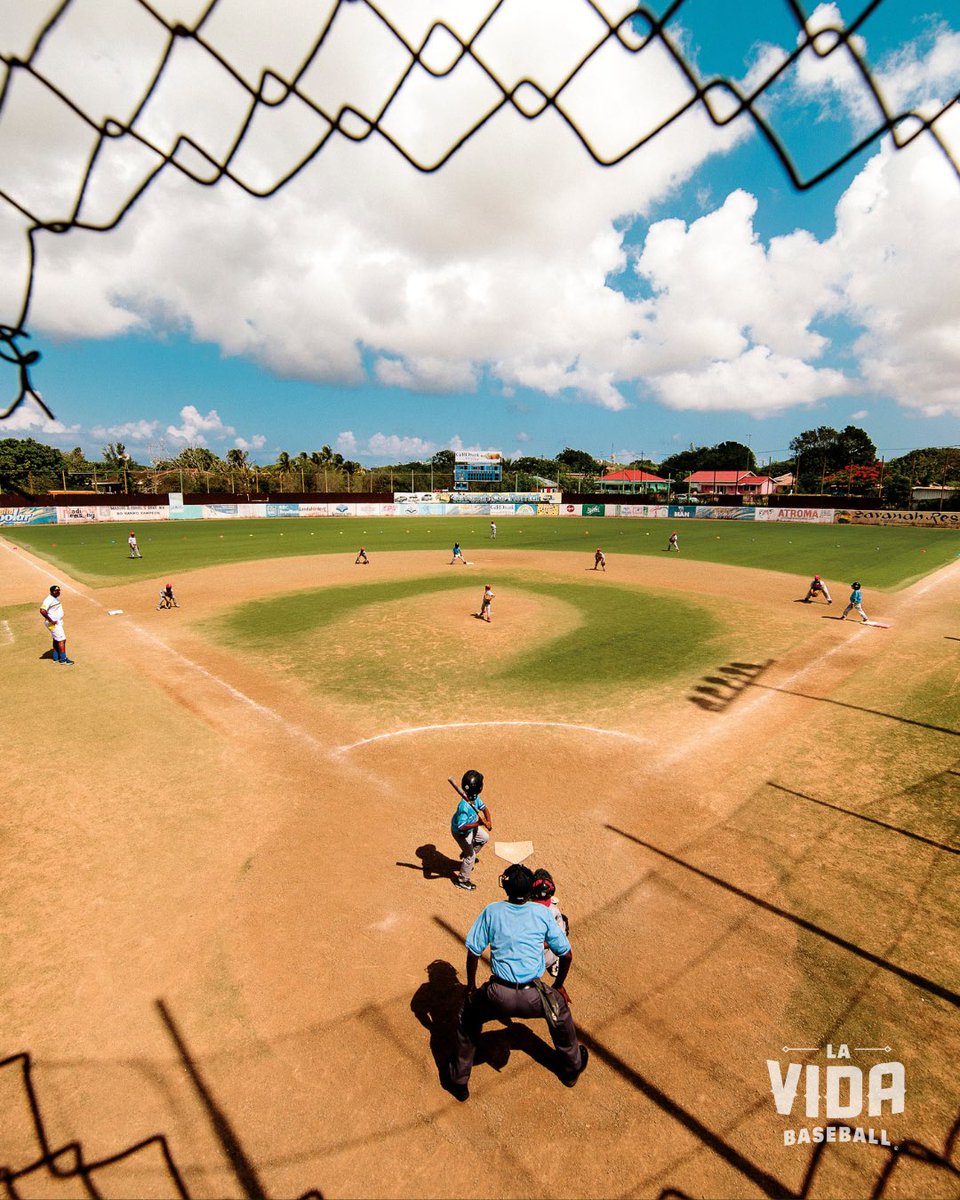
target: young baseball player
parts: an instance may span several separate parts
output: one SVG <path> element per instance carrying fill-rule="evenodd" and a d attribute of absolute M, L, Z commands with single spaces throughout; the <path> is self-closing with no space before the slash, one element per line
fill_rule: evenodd
<path fill-rule="evenodd" d="M 860 583 L 855 581 L 851 585 L 851 593 L 849 601 L 842 614 L 840 619 L 845 620 L 849 612 L 854 609 L 859 613 L 863 623 L 869 623 L 869 619 L 862 608 L 862 596 Z"/>
<path fill-rule="evenodd" d="M 175 597 L 172 584 L 168 583 L 159 591 L 159 600 L 157 610 L 176 608 L 180 607 Z"/>
<path fill-rule="evenodd" d="M 675 530 L 671 534 L 668 540 L 668 552 L 675 550 L 679 553 L 680 551 L 678 539 L 678 534 Z"/>
<path fill-rule="evenodd" d="M 129 556 L 131 559 L 143 557 L 138 546 L 137 539 L 135 532 L 131 531 L 128 538 Z"/>
<path fill-rule="evenodd" d="M 822 594 L 826 600 L 828 605 L 833 603 L 828 588 L 819 575 L 815 575 L 812 580 L 809 586 L 808 591 L 803 601 L 805 604 L 811 602 L 818 594 Z"/>
<path fill-rule="evenodd" d="M 481 602 L 481 610 L 476 614 L 478 618 L 483 619 L 489 624 L 491 621 L 491 605 L 494 594 L 489 584 L 485 584 L 485 586 Z"/>
<path fill-rule="evenodd" d="M 463 565 L 466 565 L 466 561 L 463 556 L 462 550 L 459 542 L 455 542 L 452 551 L 453 556 L 449 565 L 452 565 L 458 561 Z"/>
<path fill-rule="evenodd" d="M 369 565 L 369 560 L 364 547 L 361 545 L 355 560 L 355 565 L 360 564 Z"/>
<path fill-rule="evenodd" d="M 594 570 L 602 569 L 605 573 L 605 556 L 601 549 L 597 548 L 595 552 L 595 561 L 593 569 Z"/>
<path fill-rule="evenodd" d="M 451 832 L 460 849 L 461 868 L 454 881 L 456 887 L 469 891 L 476 890 L 476 885 L 469 879 L 479 854 L 488 841 L 492 823 L 488 809 L 480 797 L 484 781 L 482 773 L 475 770 L 469 770 L 463 775 L 459 789 L 454 786 L 460 795 L 460 801 L 451 820 Z"/>
<path fill-rule="evenodd" d="M 61 599 L 61 588 L 57 585 L 50 585 L 49 594 L 41 601 L 40 612 L 46 627 L 52 637 L 53 647 L 53 661 L 67 665 L 74 665 L 74 660 L 67 657 L 64 624 L 64 611 Z"/>
<path fill-rule="evenodd" d="M 550 911 L 565 936 L 569 936 L 569 922 L 566 915 L 562 913 L 558 902 L 555 897 L 555 885 L 551 874 L 542 868 L 534 872 L 532 889 L 530 894 L 531 900 L 544 906 Z M 545 966 L 550 975 L 556 976 L 559 968 L 559 956 L 553 952 L 546 942 L 544 948 Z"/>
<path fill-rule="evenodd" d="M 497 534 L 497 527 L 495 522 L 491 520 L 490 525 L 490 536 L 492 540 L 496 540 Z"/>

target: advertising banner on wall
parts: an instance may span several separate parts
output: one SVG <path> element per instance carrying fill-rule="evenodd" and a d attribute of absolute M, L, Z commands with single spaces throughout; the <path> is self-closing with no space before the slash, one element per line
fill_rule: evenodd
<path fill-rule="evenodd" d="M 626 504 L 621 504 L 617 506 L 617 516 L 628 518 L 666 518 L 670 515 L 668 505 Z"/>
<path fill-rule="evenodd" d="M 606 505 L 602 503 L 585 503 L 581 505 L 582 516 L 586 517 L 593 516 L 604 516 L 606 512 Z"/>
<path fill-rule="evenodd" d="M 471 504 L 449 503 L 439 506 L 442 514 L 450 516 L 457 515 L 474 517 L 491 515 L 491 505 L 486 503 L 482 504 Z M 427 509 L 435 506 L 421 505 L 420 510 L 421 514 Z"/>
<path fill-rule="evenodd" d="M 69 506 L 58 506 L 56 510 L 57 524 L 91 523 L 97 521 L 98 511 L 96 507 L 87 507 L 80 505 L 73 505 Z"/>
<path fill-rule="evenodd" d="M 668 505 L 668 516 L 672 519 L 678 519 L 695 518 L 697 514 L 697 506 L 688 506 Z"/>
<path fill-rule="evenodd" d="M 581 505 L 577 504 L 567 503 L 559 506 L 560 516 L 577 517 L 581 515 Z"/>
<path fill-rule="evenodd" d="M 299 516 L 299 503 L 294 502 L 290 503 L 272 503 L 268 502 L 266 505 L 266 516 L 270 518 L 278 517 L 287 518 L 294 518 Z"/>
<path fill-rule="evenodd" d="M 695 511 L 697 518 L 729 520 L 754 520 L 756 508 L 748 506 L 698 506 Z"/>
<path fill-rule="evenodd" d="M 559 505 L 555 503 L 553 504 L 543 503 L 537 505 L 536 514 L 539 517 L 555 517 L 559 516 Z"/>
<path fill-rule="evenodd" d="M 53 507 L 19 507 L 15 508 L 0 508 L 0 526 L 48 524 L 55 524 L 57 520 L 57 509 Z"/>
<path fill-rule="evenodd" d="M 195 504 L 187 505 L 182 504 L 178 507 L 171 506 L 168 511 L 169 518 L 176 520 L 189 520 L 202 519 L 204 516 L 204 506 Z"/>
<path fill-rule="evenodd" d="M 832 524 L 834 517 L 834 510 L 827 508 L 780 508 L 773 510 L 766 510 L 776 512 L 776 520 L 781 521 L 807 523 L 817 523 Z"/>
<path fill-rule="evenodd" d="M 856 524 L 918 527 L 960 529 L 960 512 L 904 511 L 869 510 L 843 510 L 835 510 L 834 518 L 835 524 Z"/>

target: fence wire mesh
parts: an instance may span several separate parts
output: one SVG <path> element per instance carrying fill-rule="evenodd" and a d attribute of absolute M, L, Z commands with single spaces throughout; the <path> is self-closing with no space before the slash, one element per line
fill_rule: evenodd
<path fill-rule="evenodd" d="M 696 0 L 675 0 L 661 11 L 616 0 L 478 0 L 458 6 L 459 20 L 439 17 L 414 38 L 404 5 L 384 0 L 334 0 L 325 4 L 295 6 L 301 40 L 296 56 L 269 66 L 249 54 L 236 32 L 244 21 L 269 44 L 269 26 L 281 18 L 245 14 L 242 0 L 209 0 L 190 24 L 164 15 L 161 0 L 61 0 L 37 29 L 19 11 L 20 47 L 0 52 L 0 151 L 23 120 L 33 129 L 38 157 L 43 139 L 82 129 L 85 151 L 33 174 L 34 187 L 23 185 L 32 164 L 29 150 L 9 158 L 0 189 L 0 216 L 18 224 L 28 243 L 18 311 L 0 315 L 0 357 L 15 369 L 17 384 L 0 420 L 30 398 L 52 417 L 33 384 L 30 371 L 40 354 L 25 345 L 38 257 L 38 234 L 114 230 L 163 173 L 174 172 L 207 189 L 228 181 L 252 197 L 274 196 L 335 141 L 355 143 L 381 138 L 417 172 L 437 172 L 504 108 L 531 122 L 553 112 L 598 166 L 611 168 L 660 137 L 679 136 L 678 122 L 697 111 L 718 128 L 743 119 L 751 121 L 796 190 L 812 189 L 884 136 L 899 150 L 922 136 L 933 139 L 960 179 L 960 160 L 941 131 L 944 115 L 960 101 L 960 92 L 934 107 L 893 108 L 861 49 L 863 28 L 886 0 L 869 0 L 847 24 L 815 23 L 797 0 L 781 0 L 795 43 L 743 75 L 750 81 L 701 73 L 682 24 Z M 871 117 L 843 145 L 834 145 L 812 169 L 803 170 L 765 101 L 804 55 L 824 60 L 841 58 L 858 83 Z M 212 90 L 227 83 L 237 98 L 227 134 L 208 138 L 155 120 L 156 102 L 176 92 L 188 71 Z M 630 94 L 617 101 L 618 137 L 611 137 L 600 119 L 577 110 L 585 90 L 608 87 L 613 55 L 628 57 L 638 81 L 648 69 L 671 69 L 674 84 L 653 103 L 634 105 Z M 540 80 L 523 66 L 524 45 L 506 58 L 490 49 L 509 36 L 518 11 L 529 26 L 531 15 L 561 50 L 562 66 Z M 433 109 L 439 120 L 428 138 L 403 113 L 432 84 L 437 86 Z M 118 85 L 115 56 L 134 33 L 138 86 Z M 376 62 L 378 78 L 370 87 L 369 61 Z M 750 19 L 731 6 L 730 22 Z M 349 86 L 362 75 L 367 85 Z M 8 29 L 6 45 L 18 41 Z M 265 161 L 265 138 L 273 151 Z"/>

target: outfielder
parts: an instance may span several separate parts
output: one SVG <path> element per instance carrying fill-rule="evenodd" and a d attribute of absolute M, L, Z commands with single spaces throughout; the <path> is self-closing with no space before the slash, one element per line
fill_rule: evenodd
<path fill-rule="evenodd" d="M 605 556 L 601 549 L 597 548 L 595 552 L 595 560 L 593 570 L 602 569 L 605 573 Z"/>
<path fill-rule="evenodd" d="M 492 823 L 489 812 L 480 796 L 483 786 L 483 775 L 477 770 L 468 770 L 462 777 L 460 788 L 452 779 L 448 780 L 461 797 L 451 821 L 451 832 L 460 849 L 461 868 L 454 878 L 454 885 L 464 890 L 476 890 L 476 885 L 469 879 L 479 854 L 488 841 Z"/>
<path fill-rule="evenodd" d="M 678 534 L 675 530 L 671 534 L 668 540 L 668 552 L 675 550 L 679 553 L 680 551 L 678 538 Z"/>
<path fill-rule="evenodd" d="M 129 556 L 131 559 L 138 558 L 143 558 L 139 548 L 136 535 L 134 531 L 131 531 L 128 538 Z"/>
<path fill-rule="evenodd" d="M 812 580 L 809 586 L 808 591 L 803 601 L 805 604 L 811 602 L 817 595 L 822 593 L 828 604 L 832 604 L 832 600 L 828 588 L 819 575 L 815 575 Z"/>

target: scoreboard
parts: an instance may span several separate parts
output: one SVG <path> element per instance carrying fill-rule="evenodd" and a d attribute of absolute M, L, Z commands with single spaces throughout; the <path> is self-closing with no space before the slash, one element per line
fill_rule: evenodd
<path fill-rule="evenodd" d="M 497 483 L 502 481 L 502 460 L 499 452 L 462 451 L 456 453 L 454 467 L 454 490 L 469 490 L 470 482 L 488 482 Z"/>

